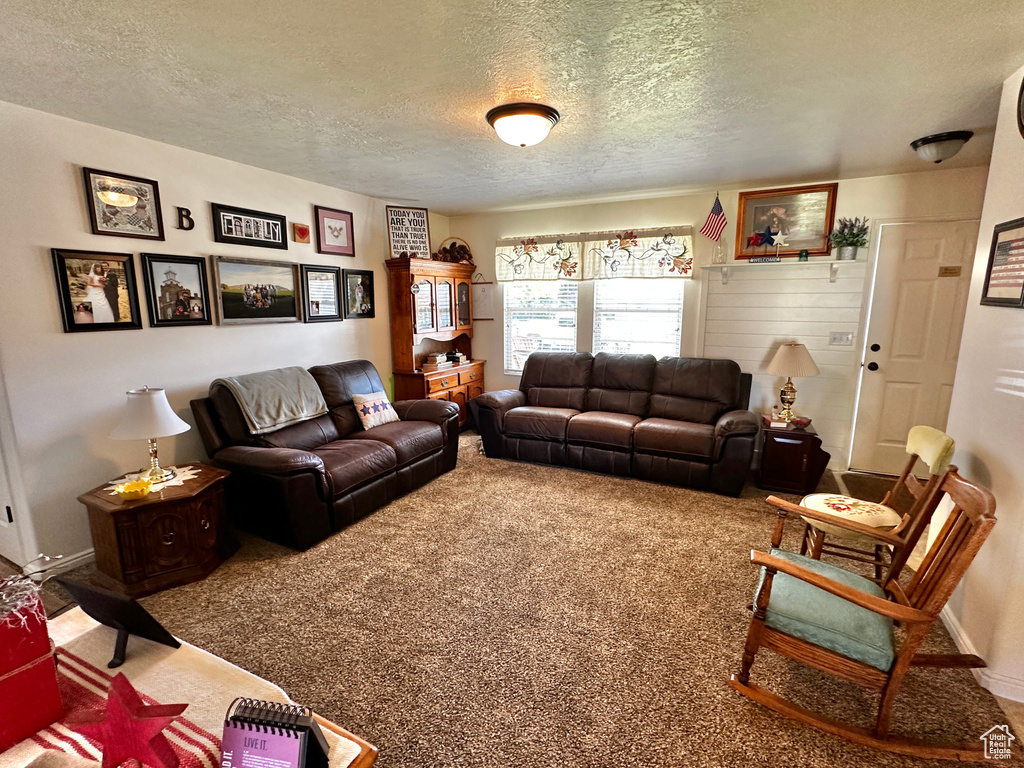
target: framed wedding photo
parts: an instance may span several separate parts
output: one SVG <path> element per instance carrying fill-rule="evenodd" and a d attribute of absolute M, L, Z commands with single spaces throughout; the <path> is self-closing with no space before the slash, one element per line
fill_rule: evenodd
<path fill-rule="evenodd" d="M 994 229 L 991 248 L 981 300 L 982 305 L 1020 308 L 1024 306 L 1024 217 L 996 225 Z"/>
<path fill-rule="evenodd" d="M 303 290 L 303 322 L 325 322 L 342 320 L 341 289 L 341 271 L 339 267 L 302 264 L 300 267 Z"/>
<path fill-rule="evenodd" d="M 156 181 L 126 175 L 110 173 L 85 167 L 83 173 L 92 234 L 164 240 L 158 185 Z"/>
<path fill-rule="evenodd" d="M 801 251 L 806 250 L 809 256 L 827 256 L 831 250 L 828 237 L 833 228 L 837 183 L 784 188 L 739 193 L 737 233 L 734 257 L 741 259 L 763 256 L 798 257 Z"/>
<path fill-rule="evenodd" d="M 205 258 L 141 253 L 143 277 L 149 313 L 150 326 L 156 328 L 201 325 L 208 325 L 212 323 Z"/>
<path fill-rule="evenodd" d="M 219 316 L 221 325 L 290 322 L 300 321 L 298 265 L 293 263 L 222 257 L 214 257 L 214 275 Z"/>
<path fill-rule="evenodd" d="M 286 250 L 288 246 L 287 241 L 287 224 L 285 216 L 264 212 L 211 203 L 215 242 Z"/>
<path fill-rule="evenodd" d="M 345 288 L 345 311 L 344 315 L 346 319 L 375 317 L 373 272 L 369 270 L 343 270 L 343 281 Z"/>
<path fill-rule="evenodd" d="M 64 330 L 66 333 L 138 329 L 142 328 L 137 296 L 137 286 L 132 254 L 62 249 L 51 249 Z"/>
<path fill-rule="evenodd" d="M 353 213 L 319 206 L 314 206 L 316 225 L 316 247 L 318 253 L 351 256 L 355 256 L 354 245 Z"/>

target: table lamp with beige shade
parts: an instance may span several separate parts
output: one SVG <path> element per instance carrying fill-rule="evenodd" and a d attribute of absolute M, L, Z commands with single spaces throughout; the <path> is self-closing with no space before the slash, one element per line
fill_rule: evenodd
<path fill-rule="evenodd" d="M 791 421 L 794 417 L 792 407 L 795 402 L 797 391 L 792 382 L 793 377 L 806 377 L 819 375 L 820 371 L 804 345 L 796 342 L 787 342 L 780 346 L 767 368 L 767 373 L 774 376 L 787 376 L 787 381 L 780 391 L 780 399 L 784 407 L 779 416 L 787 422 Z"/>
<path fill-rule="evenodd" d="M 170 436 L 186 432 L 191 426 L 172 411 L 163 388 L 151 388 L 147 386 L 142 389 L 127 391 L 127 406 L 120 421 L 109 434 L 110 439 L 121 440 L 147 439 L 149 443 L 150 467 L 143 476 L 155 483 L 164 482 L 174 477 L 174 471 L 160 467 L 157 452 L 157 438 Z"/>

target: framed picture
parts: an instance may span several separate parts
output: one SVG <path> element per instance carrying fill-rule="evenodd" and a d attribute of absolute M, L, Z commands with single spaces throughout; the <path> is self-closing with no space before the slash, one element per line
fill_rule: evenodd
<path fill-rule="evenodd" d="M 209 325 L 212 321 L 210 306 L 206 262 L 205 258 L 142 253 L 141 257 L 144 283 L 149 312 L 149 321 L 152 328 L 200 325 Z"/>
<path fill-rule="evenodd" d="M 369 270 L 347 270 L 343 271 L 343 281 L 345 288 L 345 310 L 344 315 L 346 319 L 355 318 L 371 318 L 375 317 L 373 272 Z"/>
<path fill-rule="evenodd" d="M 316 225 L 316 248 L 318 253 L 351 256 L 355 256 L 354 243 L 353 216 L 350 212 L 318 206 L 314 206 Z"/>
<path fill-rule="evenodd" d="M 995 226 L 981 302 L 982 305 L 1024 308 L 1024 217 Z"/>
<path fill-rule="evenodd" d="M 805 249 L 810 257 L 829 255 L 831 248 L 827 237 L 833 229 L 837 183 L 739 193 L 738 218 L 735 253 L 737 260 L 761 256 L 797 256 Z"/>
<path fill-rule="evenodd" d="M 297 322 L 300 318 L 298 295 L 298 265 L 291 263 L 223 257 L 214 257 L 214 264 L 216 291 L 220 323 L 224 325 L 281 322 Z"/>
<path fill-rule="evenodd" d="M 338 321 L 342 320 L 341 293 L 341 271 L 339 267 L 302 264 L 300 268 L 303 288 L 303 317 L 305 322 L 317 322 Z"/>
<path fill-rule="evenodd" d="M 280 215 L 211 203 L 215 242 L 279 249 L 288 249 L 286 217 Z"/>
<path fill-rule="evenodd" d="M 114 174 L 90 168 L 83 168 L 85 188 L 90 217 L 92 234 L 164 240 L 158 185 L 156 181 L 120 174 Z"/>
<path fill-rule="evenodd" d="M 142 326 L 137 297 L 137 287 L 132 254 L 62 249 L 51 250 L 64 329 L 66 333 L 114 330 L 140 329 Z"/>
<path fill-rule="evenodd" d="M 391 258 L 417 258 L 430 259 L 431 257 L 427 209 L 390 206 L 386 206 L 386 213 L 389 237 Z"/>

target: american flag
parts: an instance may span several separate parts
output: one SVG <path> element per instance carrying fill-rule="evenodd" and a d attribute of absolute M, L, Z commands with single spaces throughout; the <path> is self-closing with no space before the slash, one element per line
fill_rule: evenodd
<path fill-rule="evenodd" d="M 708 217 L 700 232 L 712 240 L 718 241 L 727 223 L 726 217 L 719 199 L 719 197 L 716 193 L 716 199 Z"/>

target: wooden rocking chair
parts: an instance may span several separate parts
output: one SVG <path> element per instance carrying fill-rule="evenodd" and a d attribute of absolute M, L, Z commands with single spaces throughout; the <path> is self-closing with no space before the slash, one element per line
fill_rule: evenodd
<path fill-rule="evenodd" d="M 951 470 L 932 492 L 948 494 L 954 506 L 920 566 L 904 587 L 899 580 L 903 562 L 896 562 L 882 585 L 828 563 L 779 548 L 787 515 L 812 517 L 863 534 L 870 533 L 884 543 L 894 544 L 892 535 L 770 497 L 767 501 L 780 510 L 770 553 L 751 551 L 752 562 L 761 567 L 761 579 L 757 589 L 740 672 L 732 676 L 729 684 L 742 694 L 789 717 L 860 744 L 911 756 L 959 760 L 984 760 L 981 744 L 942 745 L 902 738 L 888 733 L 892 706 L 909 667 L 972 668 L 986 666 L 977 656 L 954 654 L 922 654 L 917 651 L 933 623 L 995 524 L 995 499 L 988 490 L 970 483 Z M 762 647 L 881 693 L 874 729 L 857 727 L 813 712 L 748 682 L 755 655 Z M 897 647 L 893 627 L 899 621 L 905 629 L 904 641 Z"/>

